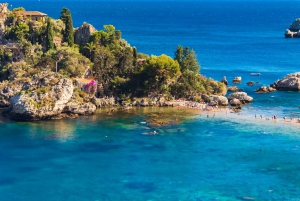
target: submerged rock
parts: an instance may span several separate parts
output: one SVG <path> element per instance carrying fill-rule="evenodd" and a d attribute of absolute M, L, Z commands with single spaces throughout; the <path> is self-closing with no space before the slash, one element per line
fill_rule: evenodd
<path fill-rule="evenodd" d="M 251 81 L 246 83 L 248 86 L 252 86 L 256 83 L 254 81 Z"/>

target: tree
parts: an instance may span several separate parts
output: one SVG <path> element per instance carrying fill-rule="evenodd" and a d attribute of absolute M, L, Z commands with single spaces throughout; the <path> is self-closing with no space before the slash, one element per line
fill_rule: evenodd
<path fill-rule="evenodd" d="M 10 30 L 9 30 L 7 34 L 9 38 L 10 39 L 11 39 L 15 40 L 20 41 L 24 39 L 27 39 L 29 36 L 29 27 L 26 23 L 20 22 L 15 26 L 12 26 Z"/>
<path fill-rule="evenodd" d="M 47 51 L 53 49 L 54 49 L 54 44 L 53 40 L 54 36 L 53 25 L 50 19 L 51 18 L 48 18 L 47 23 L 46 38 L 46 47 Z"/>
<path fill-rule="evenodd" d="M 160 56 L 151 56 L 141 68 L 140 72 L 141 76 L 140 75 L 140 80 L 143 80 L 143 85 L 142 83 L 144 90 L 145 88 L 144 93 L 146 93 L 150 91 L 154 91 L 162 93 L 166 93 L 168 90 L 168 86 L 171 80 L 178 76 L 180 73 L 180 67 L 177 61 L 173 60 L 172 58 L 164 54 Z"/>
<path fill-rule="evenodd" d="M 61 11 L 61 15 L 60 19 L 64 22 L 65 26 L 65 29 L 63 33 L 64 39 L 64 41 L 68 43 L 69 46 L 73 46 L 74 44 L 74 35 L 73 24 L 71 14 L 69 9 L 65 8 L 64 7 Z"/>
<path fill-rule="evenodd" d="M 114 55 L 106 48 L 102 46 L 101 46 L 95 51 L 94 60 L 94 70 L 96 73 L 98 77 L 99 83 L 103 83 L 101 82 L 107 83 L 112 79 L 114 78 L 116 74 L 115 71 L 118 69 L 114 68 L 114 66 L 116 63 Z"/>
<path fill-rule="evenodd" d="M 178 46 L 176 51 L 175 52 L 175 57 L 174 59 L 179 62 L 181 72 L 184 72 L 185 70 L 189 70 L 197 74 L 199 73 L 200 69 L 200 65 L 198 61 L 197 60 L 194 50 L 190 50 L 188 47 L 184 48 L 182 46 Z"/>
<path fill-rule="evenodd" d="M 13 11 L 25 11 L 25 8 L 23 7 L 17 7 L 19 8 L 14 8 Z"/>
<path fill-rule="evenodd" d="M 93 51 L 94 51 L 96 47 L 93 42 L 88 42 L 90 43 L 86 43 L 86 46 L 85 44 L 84 49 L 88 51 L 88 57 L 92 62 L 92 57 Z"/>

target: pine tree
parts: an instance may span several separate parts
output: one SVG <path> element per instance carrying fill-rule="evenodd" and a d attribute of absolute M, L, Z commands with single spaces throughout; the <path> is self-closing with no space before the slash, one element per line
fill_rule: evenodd
<path fill-rule="evenodd" d="M 65 26 L 65 29 L 63 33 L 64 39 L 64 41 L 68 43 L 69 46 L 73 46 L 74 44 L 74 35 L 73 24 L 71 14 L 69 9 L 65 8 L 63 8 L 61 12 L 61 16 L 60 19 L 64 22 Z"/>
<path fill-rule="evenodd" d="M 199 73 L 200 69 L 200 65 L 198 61 L 197 62 L 197 57 L 194 51 L 195 50 L 190 50 L 188 47 L 184 48 L 182 46 L 178 46 L 176 51 L 175 52 L 175 56 L 174 60 L 178 61 L 179 65 L 180 65 L 180 69 L 182 73 L 187 70 L 191 71 L 197 74 Z"/>
<path fill-rule="evenodd" d="M 53 40 L 54 36 L 53 25 L 51 22 L 51 20 L 52 19 L 48 18 L 47 23 L 47 27 L 46 34 L 47 32 L 46 39 L 46 47 L 47 51 L 53 49 L 54 49 L 54 44 Z"/>

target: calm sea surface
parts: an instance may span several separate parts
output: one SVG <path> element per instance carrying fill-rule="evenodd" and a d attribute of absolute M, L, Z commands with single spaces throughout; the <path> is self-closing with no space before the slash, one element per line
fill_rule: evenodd
<path fill-rule="evenodd" d="M 254 102 L 244 107 L 240 115 L 249 114 L 249 118 L 244 119 L 230 118 L 218 115 L 214 118 L 207 119 L 204 115 L 190 114 L 172 109 L 158 108 L 137 108 L 128 112 L 121 112 L 111 116 L 101 111 L 94 115 L 73 120 L 64 120 L 28 123 L 11 121 L 1 116 L 0 124 L 0 201 L 65 200 L 102 200 L 241 200 L 251 198 L 258 200 L 282 200 L 293 201 L 300 200 L 300 127 L 287 124 L 254 120 L 254 114 L 274 115 L 300 118 L 300 92 L 279 92 L 268 94 L 255 94 L 254 90 L 262 85 L 267 85 L 290 73 L 299 71 L 300 39 L 284 39 L 284 33 L 294 19 L 300 16 L 300 1 L 130 1 L 87 1 L 13 0 L 8 2 L 13 8 L 22 6 L 27 10 L 36 10 L 46 13 L 51 17 L 58 18 L 63 7 L 71 9 L 75 28 L 85 22 L 92 23 L 99 31 L 104 24 L 112 24 L 123 32 L 123 37 L 133 46 L 143 53 L 159 55 L 164 53 L 173 57 L 177 45 L 188 46 L 196 51 L 201 65 L 201 73 L 220 81 L 224 75 L 230 81 L 236 76 L 242 76 L 243 82 L 238 86 L 254 97 Z M 159 127 L 150 126 L 149 122 L 157 118 L 172 120 L 172 124 Z M 247 81 L 260 82 L 252 87 L 246 86 Z M 260 72 L 261 76 L 256 77 L 250 76 L 250 72 Z M 154 131 L 158 131 L 158 135 L 144 135 Z"/>

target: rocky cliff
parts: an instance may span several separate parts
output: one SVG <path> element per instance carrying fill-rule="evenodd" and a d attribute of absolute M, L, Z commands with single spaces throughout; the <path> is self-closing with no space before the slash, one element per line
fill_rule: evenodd
<path fill-rule="evenodd" d="M 93 114 L 97 107 L 92 103 L 88 101 L 88 98 L 84 100 L 76 95 L 72 80 L 58 76 L 54 73 L 45 71 L 35 74 L 30 78 L 24 78 L 19 71 L 22 70 L 22 65 L 18 65 L 19 68 L 13 68 L 9 69 L 10 80 L 7 82 L 2 82 L 0 85 L 0 106 L 5 107 L 2 113 L 14 119 L 23 120 L 39 120 L 56 118 L 60 118 L 61 116 L 84 115 Z"/>
<path fill-rule="evenodd" d="M 86 24 L 84 24 L 75 30 L 75 35 L 74 39 L 76 44 L 83 45 L 84 45 L 89 41 L 89 37 L 95 32 L 96 32 L 96 29 L 90 24 L 84 23 Z"/>

